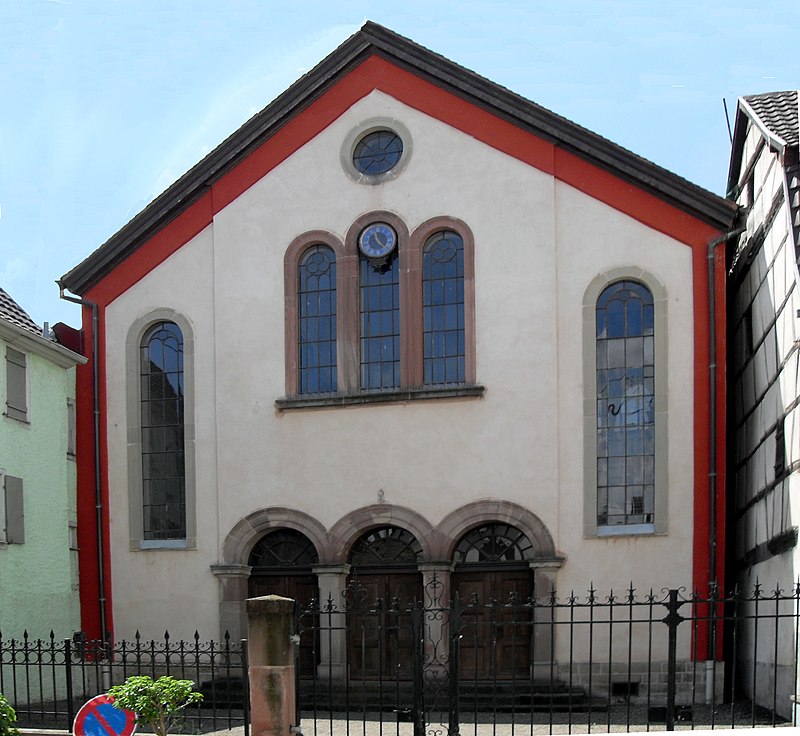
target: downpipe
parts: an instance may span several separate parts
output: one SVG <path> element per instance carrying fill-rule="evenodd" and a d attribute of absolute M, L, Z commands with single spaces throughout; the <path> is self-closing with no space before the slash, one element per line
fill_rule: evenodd
<path fill-rule="evenodd" d="M 709 352 L 709 469 L 708 477 L 709 495 L 709 574 L 708 587 L 709 593 L 717 590 L 717 484 L 716 459 L 717 451 L 716 413 L 717 392 L 716 387 L 717 371 L 716 338 L 716 290 L 714 260 L 717 247 L 726 243 L 732 238 L 745 232 L 747 227 L 739 227 L 709 241 L 707 247 L 708 320 Z M 707 706 L 714 703 L 714 666 L 716 638 L 709 627 L 707 638 L 706 679 L 705 696 Z"/>
<path fill-rule="evenodd" d="M 97 303 L 77 297 L 65 294 L 65 289 L 61 282 L 57 281 L 60 299 L 85 307 L 89 307 L 92 312 L 92 351 L 93 385 L 94 471 L 97 550 L 98 597 L 100 620 L 100 634 L 103 647 L 107 644 L 106 591 L 103 557 L 104 553 L 104 538 L 102 522 L 102 513 L 103 509 L 101 489 L 100 442 L 99 364 L 98 307 Z M 107 674 L 104 668 L 103 679 L 105 683 L 107 675 L 110 681 L 110 670 Z"/>

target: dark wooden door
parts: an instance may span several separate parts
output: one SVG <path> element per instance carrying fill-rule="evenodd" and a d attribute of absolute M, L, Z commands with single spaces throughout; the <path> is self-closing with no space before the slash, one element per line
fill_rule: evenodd
<path fill-rule="evenodd" d="M 277 595 L 295 600 L 297 605 L 302 609 L 308 606 L 313 599 L 318 597 L 318 585 L 316 576 L 312 574 L 300 575 L 260 574 L 256 571 L 249 577 L 248 590 L 249 597 L 256 597 L 270 595 Z M 315 667 L 319 661 L 318 632 L 316 623 L 313 628 L 301 633 L 299 659 L 300 677 L 310 677 L 314 675 Z"/>
<path fill-rule="evenodd" d="M 413 640 L 411 615 L 407 610 L 413 603 L 421 598 L 421 576 L 417 573 L 382 573 L 378 574 L 360 574 L 350 581 L 350 590 L 355 593 L 348 601 L 348 655 L 350 676 L 355 679 L 376 679 L 383 677 L 410 679 L 412 675 Z M 399 605 L 393 606 L 395 597 Z"/>
<path fill-rule="evenodd" d="M 459 652 L 459 668 L 461 676 L 468 679 L 504 679 L 528 677 L 531 663 L 531 646 L 532 632 L 530 611 L 524 607 L 504 606 L 509 602 L 511 593 L 515 592 L 520 605 L 531 595 L 531 574 L 529 570 L 510 570 L 506 571 L 474 571 L 453 573 L 452 589 L 466 608 L 463 615 Z M 489 606 L 493 599 L 499 605 Z M 471 605 L 477 599 L 477 605 Z"/>

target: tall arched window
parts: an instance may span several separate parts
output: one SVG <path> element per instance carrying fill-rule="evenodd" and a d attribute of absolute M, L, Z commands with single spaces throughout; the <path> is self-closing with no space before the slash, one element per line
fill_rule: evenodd
<path fill-rule="evenodd" d="M 388 256 L 388 261 L 382 265 L 375 265 L 362 254 L 359 261 L 360 307 L 360 389 L 365 390 L 393 389 L 401 386 L 400 311 L 400 276 L 399 261 L 396 252 Z"/>
<path fill-rule="evenodd" d="M 143 540 L 185 539 L 187 535 L 186 511 L 184 428 L 184 350 L 183 335 L 176 323 L 164 321 L 152 325 L 144 334 L 140 347 L 141 427 Z"/>
<path fill-rule="evenodd" d="M 337 303 L 336 280 L 336 259 L 332 249 L 324 245 L 316 245 L 306 251 L 300 261 L 298 271 L 298 386 L 300 394 L 312 394 L 331 393 L 337 391 L 337 340 L 336 323 Z"/>
<path fill-rule="evenodd" d="M 599 295 L 596 306 L 597 466 L 597 526 L 608 526 L 653 524 L 655 520 L 655 456 L 656 449 L 654 303 L 651 291 L 641 283 L 631 280 L 620 280 L 609 285 Z"/>
<path fill-rule="evenodd" d="M 426 241 L 423 252 L 423 381 L 427 385 L 464 383 L 465 379 L 465 357 L 464 278 L 464 251 L 462 238 L 455 232 L 447 230 L 435 234 Z"/>

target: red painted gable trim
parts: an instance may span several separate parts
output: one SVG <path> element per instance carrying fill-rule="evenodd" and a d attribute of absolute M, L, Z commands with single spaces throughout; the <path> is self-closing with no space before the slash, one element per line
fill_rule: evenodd
<path fill-rule="evenodd" d="M 208 191 L 116 267 L 85 295 L 100 304 L 101 321 L 105 307 L 214 221 L 214 216 L 373 90 L 378 90 L 495 148 L 550 175 L 648 226 L 693 248 L 694 301 L 696 319 L 694 340 L 695 362 L 694 424 L 695 442 L 694 585 L 703 590 L 709 577 L 708 532 L 709 487 L 708 478 L 709 398 L 706 243 L 718 234 L 717 230 L 655 196 L 464 99 L 374 54 L 363 61 L 209 187 Z M 86 406 L 91 407 L 91 363 L 78 369 L 84 431 L 80 435 L 80 488 L 87 488 L 93 467 L 90 421 L 86 422 Z M 106 378 L 101 364 L 101 392 L 103 492 L 105 511 L 108 618 L 110 624 L 110 559 L 108 555 L 108 526 L 106 414 Z M 84 626 L 92 631 L 92 611 L 96 609 L 96 561 L 89 552 L 81 564 Z M 717 305 L 719 366 L 724 366 L 724 265 L 719 277 Z M 724 433 L 721 428 L 717 465 L 717 495 L 724 498 Z M 725 401 L 724 369 L 717 368 L 718 424 L 723 429 Z M 86 509 L 93 510 L 95 499 L 83 491 L 79 526 L 94 525 Z M 724 523 L 724 503 L 718 503 L 720 533 Z M 84 330 L 91 331 L 91 322 L 84 309 Z M 723 555 L 721 547 L 718 557 L 720 581 Z M 105 348 L 104 332 L 101 325 L 101 356 Z"/>

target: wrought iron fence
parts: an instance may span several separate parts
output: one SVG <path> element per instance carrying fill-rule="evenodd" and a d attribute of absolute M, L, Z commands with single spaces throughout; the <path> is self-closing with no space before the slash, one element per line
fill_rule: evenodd
<path fill-rule="evenodd" d="M 344 600 L 297 606 L 297 721 L 308 736 L 332 736 L 357 730 L 364 734 L 391 732 L 397 736 L 421 736 L 496 733 L 496 729 L 564 733 L 703 728 L 798 724 L 792 698 L 797 694 L 800 632 L 800 583 L 789 592 L 756 590 L 704 597 L 673 590 L 600 594 L 592 588 L 584 594 L 519 600 L 513 593 L 506 600 L 449 599 L 445 584 L 434 576 L 423 592 L 423 600 L 370 600 L 354 580 Z M 69 729 L 80 704 L 133 674 L 168 675 L 195 680 L 206 699 L 186 712 L 184 730 L 198 733 L 242 726 L 249 736 L 249 712 L 246 641 L 202 642 L 197 634 L 193 641 L 141 640 L 111 642 L 47 639 L 6 639 L 0 633 L 0 689 L 16 708 L 21 726 Z"/>
<path fill-rule="evenodd" d="M 649 591 L 641 596 L 631 587 L 622 594 L 599 595 L 595 590 L 559 598 L 554 592 L 542 599 L 471 600 L 447 602 L 444 584 L 433 577 L 421 601 L 367 600 L 355 580 L 342 600 L 298 608 L 298 720 L 305 735 L 328 736 L 341 729 L 341 721 L 360 721 L 364 733 L 382 733 L 384 728 L 411 736 L 492 732 L 501 722 L 513 729 L 568 732 L 797 725 L 792 698 L 797 692 L 800 583 L 787 593 L 777 590 L 767 593 L 759 586 L 747 596 L 740 591 L 703 597 L 678 590 Z"/>
<path fill-rule="evenodd" d="M 182 718 L 182 731 L 198 733 L 243 726 L 245 735 L 249 735 L 249 701 L 247 694 L 247 640 L 231 641 L 227 634 L 223 641 L 202 641 L 196 632 L 193 641 L 172 641 L 167 632 L 162 640 L 144 640 L 137 634 L 133 641 L 101 642 L 76 636 L 71 639 L 57 639 L 52 632 L 47 639 L 30 639 L 26 633 L 18 639 L 0 637 L 0 690 L 15 708 L 19 727 L 71 729 L 77 711 L 83 703 L 132 675 L 148 675 L 155 678 L 166 675 L 193 680 L 204 696 L 203 702 L 184 710 Z"/>

